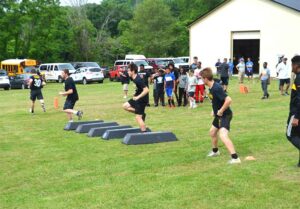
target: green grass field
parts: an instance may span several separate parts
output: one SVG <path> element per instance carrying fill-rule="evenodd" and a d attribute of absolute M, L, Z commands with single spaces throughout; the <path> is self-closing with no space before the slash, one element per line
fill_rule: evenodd
<path fill-rule="evenodd" d="M 220 143 L 221 157 L 209 159 L 205 156 L 211 148 L 208 132 L 211 125 L 211 104 L 207 101 L 194 110 L 183 108 L 147 108 L 147 126 L 156 131 L 163 130 L 172 131 L 180 138 L 178 142 L 133 146 L 122 145 L 120 140 L 106 141 L 62 130 L 67 121 L 65 114 L 53 108 L 53 99 L 63 88 L 61 84 L 50 83 L 43 89 L 47 107 L 45 114 L 38 105 L 34 116 L 29 115 L 29 90 L 0 91 L 0 139 L 0 208 L 102 208 L 106 209 L 115 208 L 142 209 L 146 208 L 167 209 L 181 209 L 190 208 L 209 209 L 240 208 L 245 209 L 300 208 L 299 201 L 300 171 L 296 166 L 298 155 L 297 150 L 285 139 L 285 126 L 288 113 L 289 97 L 279 96 L 277 81 L 273 81 L 270 88 L 271 99 L 264 101 L 260 99 L 262 95 L 259 82 L 247 83 L 251 92 L 247 95 L 240 94 L 236 80 L 231 80 L 229 91 L 233 101 L 232 107 L 234 114 L 230 135 L 242 160 L 242 165 L 226 165 L 230 158 L 224 146 Z M 120 83 L 105 81 L 105 84 L 78 85 L 80 100 L 75 107 L 84 110 L 84 120 L 101 119 L 108 121 L 116 121 L 123 125 L 127 124 L 136 126 L 134 116 L 122 110 L 123 97 Z M 245 161 L 245 156 L 254 156 L 257 161 Z M 61 108 L 65 99 L 60 97 L 59 102 Z M 133 94 L 133 86 L 129 90 Z"/>

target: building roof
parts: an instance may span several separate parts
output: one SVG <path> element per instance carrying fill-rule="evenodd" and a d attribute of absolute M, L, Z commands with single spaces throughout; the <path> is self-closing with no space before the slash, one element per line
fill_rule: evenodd
<path fill-rule="evenodd" d="M 296 11 L 300 12 L 300 0 L 268 0 L 270 1 L 281 5 L 287 7 Z M 211 10 L 199 16 L 194 20 L 188 24 L 189 27 L 199 20 L 203 18 L 216 10 L 221 7 L 225 4 L 231 1 L 232 0 L 224 0 L 215 7 Z"/>

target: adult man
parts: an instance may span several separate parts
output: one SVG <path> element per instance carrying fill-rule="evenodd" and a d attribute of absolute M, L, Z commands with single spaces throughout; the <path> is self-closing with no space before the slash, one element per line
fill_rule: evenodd
<path fill-rule="evenodd" d="M 138 75 L 139 75 L 141 79 L 143 79 L 144 82 L 147 87 L 149 88 L 149 79 L 151 76 L 149 72 L 145 70 L 145 68 L 143 64 L 140 65 L 140 71 L 139 69 Z M 148 99 L 147 98 L 148 102 L 147 106 L 150 106 L 149 101 L 149 94 L 147 95 Z"/>
<path fill-rule="evenodd" d="M 249 58 L 247 59 L 246 68 L 246 74 L 248 78 L 248 80 L 253 79 L 253 65 L 254 65 L 252 61 L 251 62 L 251 58 Z"/>
<path fill-rule="evenodd" d="M 73 109 L 75 105 L 75 104 L 79 99 L 77 91 L 74 80 L 69 76 L 70 74 L 68 69 L 64 69 L 62 72 L 62 77 L 64 80 L 65 91 L 63 92 L 59 92 L 60 95 L 65 96 L 67 97 L 64 105 L 63 110 L 67 115 L 69 122 L 73 122 L 72 114 L 76 115 L 78 116 L 78 120 L 81 120 L 83 113 L 83 112 L 79 110 L 79 111 Z"/>
<path fill-rule="evenodd" d="M 128 73 L 133 82 L 135 83 L 136 87 L 136 91 L 133 98 L 131 99 L 127 102 L 123 104 L 123 108 L 127 111 L 135 114 L 136 116 L 136 120 L 139 125 L 142 132 L 146 132 L 145 117 L 146 119 L 145 107 L 147 106 L 148 102 L 148 98 L 149 90 L 147 86 L 145 84 L 143 80 L 138 74 L 138 68 L 134 63 L 130 63 L 128 67 L 129 70 Z"/>
<path fill-rule="evenodd" d="M 122 98 L 126 99 L 128 95 L 128 86 L 130 82 L 129 76 L 126 68 L 123 72 L 119 72 L 120 76 L 121 83 L 123 87 L 124 95 L 124 97 Z"/>
<path fill-rule="evenodd" d="M 193 57 L 193 62 L 190 66 L 190 69 L 195 70 L 197 68 L 198 62 L 198 57 L 196 56 Z"/>
<path fill-rule="evenodd" d="M 33 74 L 30 78 L 28 82 L 28 86 L 29 86 L 31 90 L 30 93 L 30 99 L 32 103 L 31 104 L 30 113 L 34 114 L 34 108 L 36 99 L 38 99 L 40 102 L 42 108 L 45 113 L 46 111 L 43 96 L 41 89 L 42 89 L 44 83 L 42 77 L 38 72 L 38 75 L 36 69 L 32 69 L 31 72 Z"/>
<path fill-rule="evenodd" d="M 220 59 L 218 59 L 215 65 L 216 69 L 217 75 L 220 75 L 220 66 L 222 63 L 221 64 Z"/>
<path fill-rule="evenodd" d="M 295 73 L 296 77 L 292 86 L 291 96 L 290 105 L 290 111 L 288 119 L 287 134 L 286 134 L 289 141 L 298 149 L 299 153 L 299 158 L 298 167 L 300 167 L 300 121 L 299 123 L 300 117 L 300 56 L 298 55 L 292 58 L 292 69 L 293 73 Z"/>
<path fill-rule="evenodd" d="M 231 61 L 231 57 L 228 62 L 229 68 L 229 72 L 230 78 L 233 74 L 234 64 L 232 60 Z"/>
<path fill-rule="evenodd" d="M 279 79 L 280 85 L 281 96 L 285 96 L 289 95 L 288 92 L 290 85 L 290 77 L 288 68 L 287 63 L 287 58 L 283 58 L 283 61 L 279 64 L 278 65 L 276 71 L 277 69 L 277 75 Z M 284 91 L 284 84 L 286 84 L 286 88 L 284 93 Z"/>
<path fill-rule="evenodd" d="M 239 63 L 236 67 L 236 68 L 238 72 L 239 82 L 240 84 L 243 83 L 245 74 L 245 65 L 244 60 L 245 59 L 241 58 Z"/>
<path fill-rule="evenodd" d="M 204 96 L 205 86 L 201 77 L 200 73 L 202 70 L 202 63 L 200 62 L 198 62 L 197 67 L 194 71 L 194 75 L 197 79 L 197 84 L 195 90 L 195 99 L 196 103 L 202 102 L 200 103 L 202 103 L 204 99 Z"/>
<path fill-rule="evenodd" d="M 204 82 L 209 88 L 209 97 L 211 98 L 214 118 L 210 131 L 210 135 L 212 140 L 212 151 L 208 155 L 208 157 L 215 157 L 220 155 L 218 148 L 218 132 L 222 141 L 225 145 L 231 155 L 231 160 L 227 163 L 232 164 L 242 163 L 241 162 L 234 148 L 234 146 L 228 135 L 230 128 L 230 124 L 232 117 L 232 112 L 230 108 L 230 105 L 232 101 L 230 97 L 226 94 L 221 86 L 213 80 L 213 74 L 211 68 L 205 68 L 201 73 Z"/>
<path fill-rule="evenodd" d="M 270 71 L 267 66 L 268 64 L 269 63 L 265 62 L 263 64 L 263 69 L 262 69 L 260 74 L 259 77 L 261 81 L 261 83 L 262 89 L 264 93 L 262 98 L 260 99 L 267 99 L 269 98 L 268 87 L 269 83 L 270 85 Z"/>
<path fill-rule="evenodd" d="M 227 92 L 227 89 L 229 81 L 229 66 L 227 62 L 227 58 L 224 58 L 223 62 L 220 66 L 220 77 L 222 82 L 222 86 L 224 91 Z"/>

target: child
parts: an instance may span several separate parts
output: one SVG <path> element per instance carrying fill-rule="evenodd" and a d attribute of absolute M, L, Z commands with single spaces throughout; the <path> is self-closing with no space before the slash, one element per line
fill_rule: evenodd
<path fill-rule="evenodd" d="M 155 107 L 157 107 L 160 100 L 162 106 L 165 106 L 164 97 L 164 74 L 163 76 L 164 71 L 161 69 L 159 69 L 157 74 L 154 75 L 154 82 L 156 87 L 155 92 L 156 96 L 155 94 Z"/>
<path fill-rule="evenodd" d="M 190 106 L 190 108 L 196 108 L 197 106 L 195 102 L 195 101 L 194 97 L 197 83 L 197 79 L 195 75 L 194 76 L 194 71 L 192 70 L 189 71 L 188 84 L 188 90 L 187 88 L 189 98 Z"/>
<path fill-rule="evenodd" d="M 179 83 L 178 87 L 179 85 L 179 97 L 178 106 L 181 106 L 182 104 L 182 98 L 184 101 L 183 106 L 186 106 L 187 105 L 187 101 L 186 88 L 188 80 L 188 76 L 187 76 L 185 71 L 181 66 L 180 68 Z"/>
<path fill-rule="evenodd" d="M 167 67 L 165 71 L 166 75 L 165 73 L 164 82 L 164 88 L 165 88 L 168 99 L 169 108 L 170 107 L 175 107 L 175 104 L 173 98 L 173 93 L 175 90 L 175 77 L 173 73 L 172 74 L 169 67 Z"/>

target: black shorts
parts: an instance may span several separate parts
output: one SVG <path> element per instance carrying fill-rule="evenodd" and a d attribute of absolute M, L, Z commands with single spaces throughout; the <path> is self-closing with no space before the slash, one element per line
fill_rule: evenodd
<path fill-rule="evenodd" d="M 249 76 L 253 76 L 253 71 L 250 71 L 246 70 L 246 75 Z"/>
<path fill-rule="evenodd" d="M 141 115 L 145 114 L 145 108 L 147 104 L 148 103 L 138 102 L 140 101 L 135 101 L 132 99 L 131 99 L 127 102 L 129 103 L 131 107 L 135 109 L 135 114 L 140 115 Z"/>
<path fill-rule="evenodd" d="M 288 79 L 280 79 L 280 86 L 283 86 L 285 84 L 290 84 L 290 78 L 286 78 Z"/>
<path fill-rule="evenodd" d="M 63 109 L 64 110 L 69 109 L 73 109 L 75 105 L 76 101 L 70 100 L 67 99 L 65 102 Z"/>
<path fill-rule="evenodd" d="M 35 101 L 37 100 L 35 99 L 42 100 L 43 100 L 43 96 L 41 90 L 31 90 L 30 95 L 30 100 Z"/>
<path fill-rule="evenodd" d="M 226 85 L 227 86 L 228 85 L 229 77 L 221 77 L 222 85 Z"/>
<path fill-rule="evenodd" d="M 224 115 L 222 117 L 216 116 L 215 117 L 212 124 L 214 127 L 218 129 L 223 128 L 227 129 L 229 132 L 230 128 L 230 123 L 232 119 L 232 113 Z"/>
<path fill-rule="evenodd" d="M 188 96 L 190 97 L 194 97 L 195 93 L 196 92 L 188 92 Z"/>

